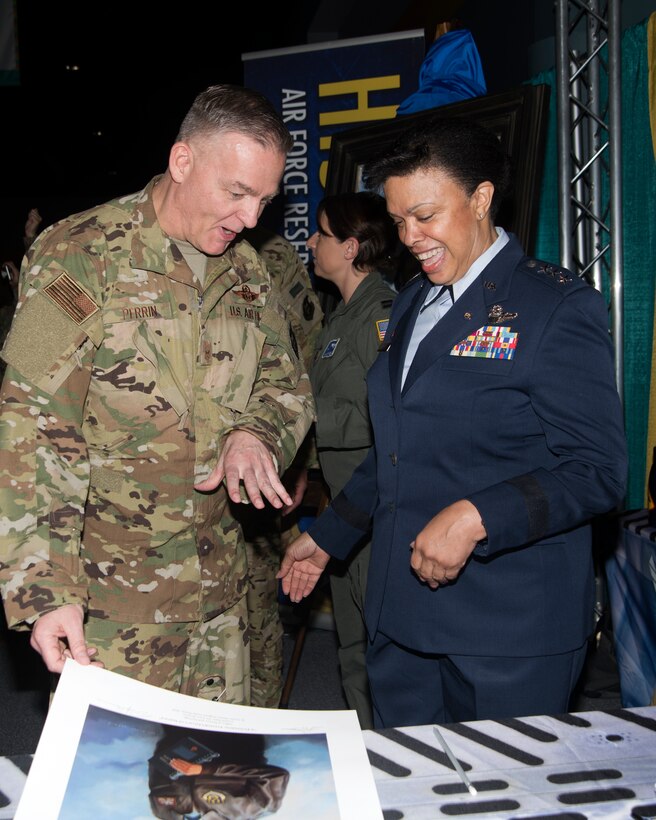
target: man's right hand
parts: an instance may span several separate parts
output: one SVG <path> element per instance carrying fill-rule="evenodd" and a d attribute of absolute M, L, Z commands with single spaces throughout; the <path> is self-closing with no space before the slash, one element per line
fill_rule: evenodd
<path fill-rule="evenodd" d="M 93 664 L 101 667 L 105 666 L 101 662 L 91 660 L 98 650 L 87 646 L 84 636 L 83 627 L 84 613 L 81 606 L 74 604 L 68 604 L 51 611 L 40 616 L 33 626 L 30 643 L 32 647 L 41 655 L 48 670 L 55 673 L 62 673 L 66 658 L 72 658 L 83 665 Z"/>
<path fill-rule="evenodd" d="M 290 544 L 286 551 L 281 564 L 281 568 L 275 577 L 282 580 L 283 592 L 291 598 L 292 602 L 297 603 L 312 592 L 330 559 L 330 555 L 320 548 L 312 538 L 305 532 Z"/>

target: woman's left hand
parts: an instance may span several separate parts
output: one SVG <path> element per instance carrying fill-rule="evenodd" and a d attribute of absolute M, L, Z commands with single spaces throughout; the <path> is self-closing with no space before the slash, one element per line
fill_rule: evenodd
<path fill-rule="evenodd" d="M 450 582 L 457 578 L 477 544 L 481 540 L 487 536 L 480 514 L 472 503 L 464 499 L 445 508 L 432 519 L 416 537 L 410 546 L 411 550 L 410 564 L 416 575 L 432 589 Z"/>

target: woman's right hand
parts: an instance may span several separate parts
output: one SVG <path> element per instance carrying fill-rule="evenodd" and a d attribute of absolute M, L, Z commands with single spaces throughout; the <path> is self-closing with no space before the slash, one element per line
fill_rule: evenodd
<path fill-rule="evenodd" d="M 276 577 L 282 580 L 282 588 L 284 593 L 289 596 L 293 603 L 297 603 L 310 594 L 316 585 L 330 559 L 330 555 L 320 548 L 306 531 L 289 545 L 282 560 L 281 567 Z"/>

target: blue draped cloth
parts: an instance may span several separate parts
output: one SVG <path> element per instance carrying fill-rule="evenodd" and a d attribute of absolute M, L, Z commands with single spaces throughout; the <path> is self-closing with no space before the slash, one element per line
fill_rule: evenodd
<path fill-rule="evenodd" d="M 466 29 L 456 29 L 442 35 L 436 39 L 427 53 L 420 69 L 418 90 L 404 100 L 398 107 L 396 115 L 404 115 L 471 98 L 485 95 L 487 90 L 480 57 L 471 33 Z"/>

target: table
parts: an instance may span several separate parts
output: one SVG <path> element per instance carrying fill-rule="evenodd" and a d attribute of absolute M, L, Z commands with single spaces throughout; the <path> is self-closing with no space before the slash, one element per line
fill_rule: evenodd
<path fill-rule="evenodd" d="M 639 510 L 622 515 L 619 521 L 619 533 L 615 549 L 606 563 L 606 575 L 614 637 L 614 641 L 623 705 L 629 707 L 650 705 L 656 695 L 656 528 L 648 525 L 648 510 Z"/>
<path fill-rule="evenodd" d="M 0 757 L 0 820 L 11 820 L 17 807 L 32 760 L 32 754 L 10 757 Z"/>
<path fill-rule="evenodd" d="M 443 726 L 442 733 L 479 794 L 471 797 L 437 742 L 430 726 L 363 732 L 385 820 L 421 820 L 438 817 L 493 818 L 543 818 L 564 815 L 571 819 L 599 818 L 623 820 L 633 817 L 656 817 L 656 706 L 603 712 L 583 712 L 554 717 L 540 716 L 500 721 L 480 721 Z"/>
<path fill-rule="evenodd" d="M 481 818 L 485 820 L 564 817 L 574 820 L 656 817 L 656 707 L 574 713 L 555 717 L 538 716 L 500 721 L 479 721 L 446 725 L 441 731 L 479 794 L 472 798 L 457 776 L 429 726 L 363 732 L 385 820 L 420 820 L 439 817 Z M 30 755 L 16 758 L 0 758 L 0 820 L 11 820 L 20 796 L 31 759 Z"/>

